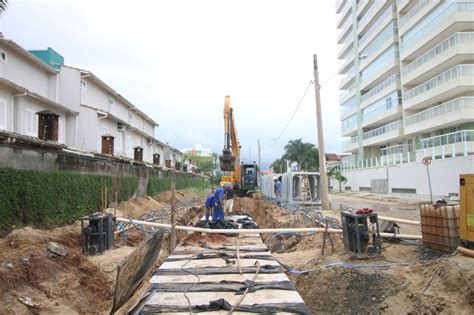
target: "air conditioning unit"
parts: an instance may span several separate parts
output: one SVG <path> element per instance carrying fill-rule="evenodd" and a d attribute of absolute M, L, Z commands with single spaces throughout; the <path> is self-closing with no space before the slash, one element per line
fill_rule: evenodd
<path fill-rule="evenodd" d="M 121 132 L 125 132 L 126 130 L 126 126 L 124 124 L 118 123 L 117 127 L 117 131 Z"/>

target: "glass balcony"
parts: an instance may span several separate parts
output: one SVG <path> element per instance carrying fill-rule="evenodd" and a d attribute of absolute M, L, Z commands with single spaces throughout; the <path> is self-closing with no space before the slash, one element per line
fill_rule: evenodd
<path fill-rule="evenodd" d="M 370 105 L 362 110 L 362 121 L 365 121 L 386 111 L 387 111 L 396 106 L 401 106 L 401 99 L 396 91 L 391 94 L 381 99 Z"/>
<path fill-rule="evenodd" d="M 399 26 L 400 28 L 405 24 L 415 15 L 427 4 L 433 0 L 418 0 L 415 5 L 412 6 L 406 14 L 402 16 L 399 20 Z"/>
<path fill-rule="evenodd" d="M 402 120 L 398 120 L 380 127 L 369 131 L 364 133 L 363 136 L 363 140 L 367 139 L 381 135 L 382 135 L 391 131 L 397 130 L 402 128 L 403 124 Z"/>
<path fill-rule="evenodd" d="M 474 2 L 454 2 L 452 3 L 446 2 L 447 7 L 444 5 L 439 6 L 434 13 L 427 17 L 427 20 L 423 20 L 419 23 L 420 27 L 419 29 L 415 28 L 412 30 L 415 32 L 409 32 L 403 37 L 401 50 L 405 51 L 409 49 L 414 46 L 414 44 L 418 42 L 431 33 L 440 25 L 449 18 L 459 12 L 474 12 Z"/>
<path fill-rule="evenodd" d="M 351 86 L 351 87 L 340 95 L 340 103 L 342 103 L 346 101 L 350 96 L 355 94 L 355 90 L 354 86 Z"/>
<path fill-rule="evenodd" d="M 401 145 L 396 145 L 380 149 L 381 155 L 384 156 L 409 152 L 414 152 L 414 146 L 410 144 L 399 144 Z"/>
<path fill-rule="evenodd" d="M 397 33 L 396 23 L 393 20 L 393 22 L 386 26 L 383 31 L 379 34 L 361 51 L 360 55 L 365 55 L 369 58 L 375 52 L 391 37 L 395 35 L 396 37 Z"/>
<path fill-rule="evenodd" d="M 455 33 L 419 57 L 414 60 L 406 66 L 402 68 L 402 74 L 405 75 L 420 67 L 444 52 L 457 44 L 468 43 L 474 45 L 474 32 L 459 32 Z"/>
<path fill-rule="evenodd" d="M 458 111 L 462 109 L 469 109 L 474 110 L 474 97 L 461 97 L 442 104 L 428 109 L 413 115 L 406 117 L 404 121 L 406 126 L 422 122 L 450 113 Z"/>
<path fill-rule="evenodd" d="M 474 141 L 474 130 L 463 130 L 446 134 L 432 137 L 423 139 L 420 140 L 422 149 L 424 149 L 438 146 L 456 143 L 463 142 L 467 142 Z"/>
<path fill-rule="evenodd" d="M 404 93 L 403 97 L 404 101 L 408 100 L 445 83 L 451 80 L 461 76 L 474 76 L 474 64 L 460 64 L 427 81 L 426 81 L 412 89 L 411 89 Z"/>
<path fill-rule="evenodd" d="M 368 81 L 376 74 L 388 64 L 393 61 L 399 59 L 399 55 L 398 46 L 393 45 L 378 57 L 364 69 L 360 72 L 361 74 L 361 84 Z"/>
<path fill-rule="evenodd" d="M 341 118 L 347 115 L 347 114 L 357 108 L 357 100 L 355 96 L 353 97 L 344 103 L 340 105 L 340 116 Z"/>
<path fill-rule="evenodd" d="M 353 115 L 348 118 L 341 121 L 341 132 L 357 127 L 357 115 Z"/>
<path fill-rule="evenodd" d="M 361 102 L 363 102 L 368 99 L 384 90 L 387 87 L 393 84 L 399 80 L 400 78 L 399 74 L 394 74 L 370 90 L 366 93 L 361 96 Z"/>
<path fill-rule="evenodd" d="M 385 22 L 388 16 L 391 16 L 395 11 L 396 13 L 396 6 L 392 5 L 384 12 L 370 28 L 359 40 L 359 47 L 363 47 L 372 34 L 380 29 L 381 24 Z M 368 12 L 367 11 L 363 16 L 369 18 Z M 371 8 L 375 8 L 373 3 Z M 374 16 L 370 16 L 371 19 Z M 361 24 L 360 22 L 359 25 Z"/>
<path fill-rule="evenodd" d="M 357 143 L 357 137 L 351 137 L 351 138 L 342 142 L 342 145 L 343 147 L 347 147 Z"/>

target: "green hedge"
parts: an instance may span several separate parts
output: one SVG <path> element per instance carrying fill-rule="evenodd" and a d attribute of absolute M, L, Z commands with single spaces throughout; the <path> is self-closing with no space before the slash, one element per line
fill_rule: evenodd
<path fill-rule="evenodd" d="M 48 227 L 72 223 L 80 217 L 100 210 L 100 197 L 101 187 L 106 187 L 109 194 L 108 201 L 115 200 L 111 198 L 114 185 L 114 177 L 99 175 L 85 175 L 69 172 L 35 171 L 28 170 L 0 169 L 0 230 L 9 230 L 17 226 L 30 225 L 41 227 Z M 118 189 L 118 197 L 119 201 L 127 200 L 132 197 L 138 185 L 138 177 L 120 177 L 119 182 L 115 182 L 115 185 Z"/>
<path fill-rule="evenodd" d="M 150 177 L 148 185 L 147 194 L 150 196 L 154 196 L 161 192 L 169 191 L 171 186 L 171 177 L 165 177 L 161 178 L 155 177 Z M 176 189 L 181 189 L 192 188 L 203 189 L 209 187 L 209 181 L 201 178 L 186 178 L 176 177 Z"/>

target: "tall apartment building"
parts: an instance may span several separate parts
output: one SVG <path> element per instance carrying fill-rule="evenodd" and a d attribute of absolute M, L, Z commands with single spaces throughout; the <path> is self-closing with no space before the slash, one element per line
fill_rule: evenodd
<path fill-rule="evenodd" d="M 352 153 L 352 157 L 346 158 L 345 167 L 354 168 L 363 168 L 414 161 L 426 156 L 441 159 L 474 154 L 474 0 L 457 0 L 337 0 L 336 11 L 339 15 L 337 26 L 340 31 L 337 41 L 340 46 L 338 56 L 340 63 L 339 74 L 344 75 L 339 87 L 343 92 L 340 97 L 341 134 L 349 139 L 343 142 L 343 151 Z"/>

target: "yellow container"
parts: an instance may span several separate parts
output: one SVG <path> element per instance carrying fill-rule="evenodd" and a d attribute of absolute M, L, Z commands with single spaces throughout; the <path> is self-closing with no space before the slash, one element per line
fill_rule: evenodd
<path fill-rule="evenodd" d="M 474 245 L 474 174 L 465 174 L 460 176 L 460 206 L 461 210 L 460 217 L 460 235 L 462 243 L 471 243 L 471 245 Z"/>

